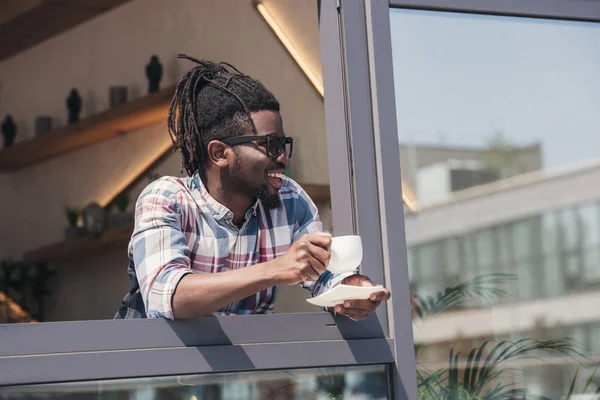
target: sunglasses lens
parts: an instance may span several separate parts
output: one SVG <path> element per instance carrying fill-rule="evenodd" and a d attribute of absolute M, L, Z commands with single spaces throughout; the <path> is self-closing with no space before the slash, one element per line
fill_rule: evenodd
<path fill-rule="evenodd" d="M 282 149 L 282 145 L 281 141 L 279 137 L 272 137 L 274 138 L 270 138 L 267 144 L 267 148 L 268 154 L 272 157 L 278 157 L 281 153 Z"/>
<path fill-rule="evenodd" d="M 274 136 L 267 139 L 266 147 L 267 153 L 270 157 L 274 158 L 278 157 L 285 151 L 288 157 L 291 157 L 292 147 L 292 139 L 289 137 L 284 137 Z"/>

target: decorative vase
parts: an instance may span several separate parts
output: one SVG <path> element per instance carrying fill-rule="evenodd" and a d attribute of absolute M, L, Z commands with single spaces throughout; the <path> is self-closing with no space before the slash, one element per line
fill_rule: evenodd
<path fill-rule="evenodd" d="M 8 148 L 13 146 L 16 137 L 17 129 L 16 125 L 14 122 L 12 115 L 8 114 L 5 119 L 1 126 L 1 129 L 3 138 L 3 142 L 4 148 Z"/>
<path fill-rule="evenodd" d="M 91 203 L 83 209 L 82 214 L 84 224 L 84 228 L 87 233 L 93 236 L 100 236 L 104 233 L 107 223 L 107 215 L 106 210 L 96 203 Z"/>
<path fill-rule="evenodd" d="M 162 77 L 163 71 L 163 67 L 159 61 L 158 56 L 152 55 L 150 62 L 146 66 L 145 73 L 146 71 L 146 77 L 148 80 L 148 92 L 153 93 L 159 90 L 160 81 Z"/>
<path fill-rule="evenodd" d="M 76 88 L 72 88 L 66 102 L 68 113 L 68 124 L 74 124 L 79 121 L 82 104 L 82 100 Z"/>

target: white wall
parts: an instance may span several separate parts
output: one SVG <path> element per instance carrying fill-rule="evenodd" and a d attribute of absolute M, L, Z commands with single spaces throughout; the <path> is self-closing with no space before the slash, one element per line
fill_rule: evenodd
<path fill-rule="evenodd" d="M 437 200 L 444 199 L 450 196 L 451 192 L 450 181 L 450 169 L 448 163 L 437 163 L 420 168 L 417 172 L 416 184 L 417 198 L 420 203 L 426 203 Z"/>
<path fill-rule="evenodd" d="M 152 54 L 157 54 L 165 68 L 161 88 L 174 84 L 193 64 L 173 58 L 176 53 L 183 52 L 196 57 L 229 62 L 244 72 L 260 79 L 280 99 L 286 133 L 297 138 L 292 163 L 294 177 L 298 182 L 328 184 L 323 104 L 322 99 L 289 55 L 249 0 L 180 0 L 174 2 L 159 0 L 136 0 L 125 4 L 0 63 L 0 110 L 14 115 L 19 129 L 17 141 L 33 137 L 33 119 L 38 115 L 52 115 L 55 126 L 62 126 L 66 120 L 65 100 L 71 88 L 77 87 L 83 98 L 82 118 L 108 108 L 108 88 L 112 85 L 126 85 L 131 99 L 145 94 L 147 85 L 143 69 Z M 14 193 L 1 199 L 0 243 L 11 243 L 0 248 L 0 258 L 18 257 L 25 251 L 61 241 L 65 223 L 64 206 L 83 206 L 93 201 L 105 201 L 117 192 L 152 159 L 162 153 L 169 142 L 165 124 L 157 124 L 135 133 L 113 139 L 11 174 L 0 175 L 0 185 Z M 99 276 L 109 286 L 116 269 L 120 268 L 117 301 L 109 304 L 117 304 L 127 283 L 122 255 L 106 255 L 104 259 L 82 260 L 71 265 L 58 265 L 62 288 L 72 288 L 61 291 L 57 304 L 75 306 L 74 316 L 86 311 L 85 304 L 94 293 L 83 289 L 75 294 L 73 288 L 96 287 Z M 282 2 L 267 2 L 275 15 L 290 23 L 286 28 L 319 71 L 318 32 L 316 4 L 313 0 L 287 0 Z"/>

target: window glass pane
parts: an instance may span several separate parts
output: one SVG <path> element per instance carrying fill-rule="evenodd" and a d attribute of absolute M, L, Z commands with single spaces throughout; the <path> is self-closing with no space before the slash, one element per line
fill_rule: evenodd
<path fill-rule="evenodd" d="M 441 251 L 442 247 L 440 242 L 436 242 L 425 245 L 419 247 L 419 274 L 421 279 L 432 278 L 440 279 L 439 273 L 441 270 Z"/>
<path fill-rule="evenodd" d="M 46 264 L 56 271 L 52 278 L 38 279 L 34 295 L 19 293 L 29 289 L 12 287 L 9 297 L 29 316 L 22 319 L 20 311 L 0 322 L 98 320 L 113 319 L 130 287 L 128 245 L 133 235 L 162 239 L 136 240 L 135 253 L 147 259 L 137 273 L 144 296 L 158 299 L 150 305 L 165 305 L 154 312 L 169 319 L 172 292 L 183 273 L 216 273 L 257 264 L 285 251 L 293 238 L 301 238 L 301 228 L 333 231 L 328 158 L 331 154 L 326 132 L 317 1 L 263 0 L 259 2 L 187 1 L 179 3 L 112 0 L 79 2 L 77 9 L 58 13 L 62 18 L 89 15 L 59 35 L 44 34 L 35 48 L 28 49 L 27 57 L 3 57 L 0 63 L 2 116 L 13 114 L 16 132 L 15 151 L 39 161 L 18 172 L 24 174 L 13 184 L 11 164 L 0 173 L 3 215 L 0 224 L 0 260 L 31 260 L 30 265 Z M 293 138 L 293 154 L 274 163 L 261 142 L 238 161 L 241 170 L 253 171 L 232 180 L 228 173 L 191 177 L 204 170 L 206 145 L 211 139 L 252 133 L 245 110 L 266 112 L 270 117 L 255 123 L 258 134 L 275 133 Z M 217 313 L 325 312 L 320 308 L 305 301 L 312 293 L 296 284 L 276 288 L 263 285 L 255 292 L 213 311 Z M 181 112 L 191 103 L 195 114 L 180 118 L 191 122 L 179 131 L 192 136 L 178 137 L 178 151 L 174 151 L 166 122 L 177 85 L 186 75 L 192 77 L 185 88 L 195 87 L 198 93 L 180 90 Z M 272 210 L 254 206 L 257 200 L 277 206 L 277 194 L 296 192 L 288 178 L 269 178 L 266 172 L 277 172 L 292 179 L 314 202 L 316 209 L 296 195 Z M 93 230 L 81 213 L 88 205 L 96 203 Z M 150 215 L 146 213 L 153 201 L 163 204 L 168 212 Z M 215 61 L 210 65 L 176 58 L 179 51 L 200 60 Z M 146 206 L 135 207 L 141 193 L 146 193 Z M 28 150 L 29 142 L 43 150 L 37 156 Z M 242 75 L 247 75 L 263 83 L 263 90 Z M 194 155 L 183 169 L 182 155 Z M 347 179 L 347 168 L 340 167 L 340 180 Z M 201 209 L 213 212 L 195 213 L 195 198 Z M 210 188 L 210 196 L 201 190 L 201 183 Z M 249 142 L 235 149 L 251 150 Z M 78 133 L 63 138 L 65 130 Z M 171 196 L 174 186 L 182 196 Z M 42 132 L 50 143 L 40 142 Z M 79 95 L 70 96 L 73 87 Z"/>
<path fill-rule="evenodd" d="M 579 235 L 580 231 L 578 223 L 579 219 L 575 209 L 562 209 L 559 214 L 559 221 L 561 244 L 562 251 L 572 251 L 577 249 L 581 243 Z"/>
<path fill-rule="evenodd" d="M 453 237 L 444 241 L 445 247 L 444 258 L 446 278 L 450 279 L 458 279 L 460 276 L 462 270 L 461 265 L 460 244 L 458 239 Z"/>
<path fill-rule="evenodd" d="M 534 294 L 538 285 L 535 279 L 535 270 L 534 265 L 530 262 L 521 262 L 515 264 L 516 268 L 517 283 L 518 291 L 518 296 L 520 300 L 524 300 L 531 299 L 536 297 Z"/>
<path fill-rule="evenodd" d="M 576 291 L 583 288 L 581 258 L 579 254 L 567 254 L 563 256 L 563 267 L 564 277 L 568 293 L 569 292 Z"/>
<path fill-rule="evenodd" d="M 415 269 L 417 268 L 415 263 L 417 262 L 418 258 L 416 254 L 418 249 L 412 248 L 408 250 L 407 255 L 407 260 L 409 271 L 409 275 L 411 278 L 415 277 Z"/>
<path fill-rule="evenodd" d="M 584 250 L 583 256 L 584 260 L 584 276 L 585 284 L 589 287 L 596 287 L 600 286 L 600 248 L 597 247 Z"/>
<path fill-rule="evenodd" d="M 489 270 L 493 262 L 496 261 L 494 250 L 494 238 L 491 229 L 487 229 L 477 232 L 475 236 L 477 251 L 479 269 L 483 271 Z"/>
<path fill-rule="evenodd" d="M 477 256 L 475 242 L 475 234 L 468 234 L 463 237 L 462 243 L 462 247 L 465 266 L 465 275 L 469 277 L 477 273 Z"/>
<path fill-rule="evenodd" d="M 600 352 L 600 323 L 595 323 L 590 326 L 590 345 L 591 349 L 595 354 L 599 354 Z"/>
<path fill-rule="evenodd" d="M 390 17 L 399 147 L 402 179 L 415 195 L 418 212 L 405 214 L 407 239 L 414 246 L 427 246 L 442 237 L 455 239 L 461 246 L 458 255 L 447 242 L 443 256 L 443 265 L 462 269 L 461 282 L 445 282 L 435 315 L 416 316 L 414 336 L 418 344 L 419 392 L 420 398 L 487 398 L 490 388 L 515 389 L 515 393 L 494 394 L 493 398 L 532 398 L 539 394 L 550 398 L 566 398 L 577 367 L 580 372 L 572 395 L 580 394 L 596 363 L 571 356 L 581 341 L 593 350 L 581 350 L 594 361 L 600 356 L 599 330 L 584 330 L 583 325 L 600 324 L 600 308 L 596 307 L 600 291 L 600 214 L 597 208 L 600 195 L 591 195 L 599 180 L 600 111 L 600 24 L 419 10 L 391 9 Z M 497 365 L 496 373 L 474 388 L 465 371 L 479 369 L 488 356 L 495 361 L 504 348 L 501 339 L 512 341 L 525 353 Z M 415 295 L 440 290 L 438 277 L 431 274 L 420 279 Z M 441 373 L 433 394 L 425 378 L 435 379 L 434 370 Z M 550 348 L 531 350 L 541 344 Z M 455 392 L 461 387 L 470 393 Z"/>
<path fill-rule="evenodd" d="M 532 227 L 531 220 L 524 220 L 512 224 L 512 244 L 514 260 L 519 261 L 525 259 L 529 257 L 532 251 Z"/>
<path fill-rule="evenodd" d="M 349 398 L 387 399 L 390 392 L 386 365 L 374 365 L 372 366 L 332 367 L 313 369 L 285 370 L 253 372 L 177 376 L 96 381 L 46 385 L 33 385 L 16 387 L 0 388 L 0 398 L 21 399 L 46 399 L 50 398 L 71 399 L 114 399 L 157 400 L 161 399 L 210 400 L 317 399 Z"/>
<path fill-rule="evenodd" d="M 542 233 L 543 253 L 554 253 L 558 254 L 559 250 L 559 245 L 560 241 L 558 231 L 558 221 L 556 213 L 552 212 L 548 212 L 543 215 L 542 220 Z"/>
<path fill-rule="evenodd" d="M 505 265 L 509 264 L 512 259 L 510 251 L 510 233 L 507 225 L 502 225 L 495 228 L 498 248 L 498 261 Z"/>
<path fill-rule="evenodd" d="M 598 204 L 594 203 L 592 204 L 588 204 L 578 209 L 581 223 L 581 240 L 583 248 L 590 248 L 600 246 L 600 216 L 598 212 Z"/>
<path fill-rule="evenodd" d="M 543 258 L 543 278 L 542 280 L 546 296 L 558 296 L 565 293 L 565 281 L 561 267 L 560 260 L 556 255 L 550 254 Z"/>

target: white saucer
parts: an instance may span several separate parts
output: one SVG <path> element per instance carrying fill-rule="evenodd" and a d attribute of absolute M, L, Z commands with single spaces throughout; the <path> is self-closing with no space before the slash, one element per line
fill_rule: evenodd
<path fill-rule="evenodd" d="M 312 304 L 323 307 L 332 307 L 336 305 L 341 304 L 346 300 L 368 299 L 372 293 L 380 292 L 384 287 L 380 285 L 371 287 L 367 286 L 353 286 L 340 284 L 316 297 L 307 299 L 305 300 Z"/>

